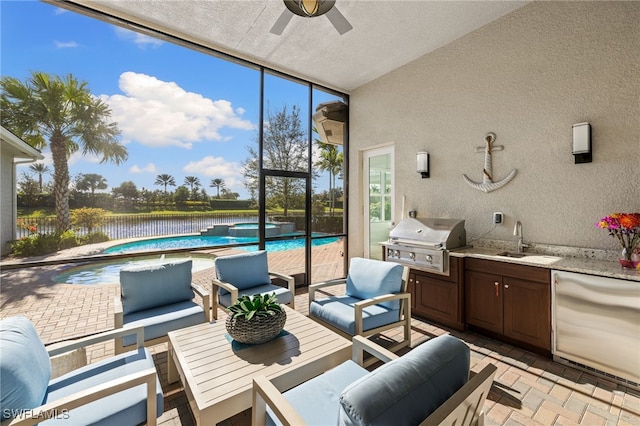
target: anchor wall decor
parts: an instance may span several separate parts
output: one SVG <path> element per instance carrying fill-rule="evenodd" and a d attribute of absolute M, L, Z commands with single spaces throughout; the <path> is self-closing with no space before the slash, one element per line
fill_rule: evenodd
<path fill-rule="evenodd" d="M 492 151 L 500 151 L 505 148 L 502 146 L 492 146 L 496 138 L 495 133 L 490 132 L 485 135 L 484 139 L 487 146 L 483 147 L 477 147 L 475 151 L 479 152 L 484 148 L 485 157 L 484 161 L 483 178 L 482 183 L 475 182 L 468 178 L 466 174 L 463 174 L 465 181 L 473 188 L 487 193 L 493 191 L 502 187 L 512 180 L 517 173 L 516 169 L 512 170 L 504 179 L 496 182 L 493 181 L 492 162 Z"/>

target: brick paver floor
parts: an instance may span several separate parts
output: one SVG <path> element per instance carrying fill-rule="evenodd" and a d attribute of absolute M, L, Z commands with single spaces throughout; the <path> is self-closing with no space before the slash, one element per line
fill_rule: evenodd
<path fill-rule="evenodd" d="M 440 334 L 449 333 L 463 339 L 471 348 L 473 371 L 478 371 L 489 362 L 495 364 L 498 368 L 493 388 L 485 405 L 486 425 L 640 425 L 640 392 L 512 346 L 474 333 L 453 331 L 415 318 L 412 322 L 413 346 Z M 0 277 L 0 318 L 23 314 L 34 323 L 43 341 L 49 343 L 113 328 L 113 298 L 118 296 L 118 284 L 86 285 L 57 284 L 51 278 L 66 266 L 44 266 L 2 271 Z M 153 347 L 152 351 L 165 396 L 165 412 L 159 420 L 161 425 L 193 425 L 193 420 L 188 403 L 180 384 L 167 385 L 167 344 Z M 343 272 L 342 245 L 335 247 L 325 247 L 324 251 L 314 248 L 314 256 L 318 256 L 317 267 L 312 271 L 313 281 L 341 276 Z M 271 270 L 294 274 L 301 271 L 300 265 L 304 265 L 304 257 L 274 258 L 270 252 L 269 262 Z M 114 351 L 112 342 L 91 347 L 87 355 L 91 361 L 112 355 Z M 308 297 L 306 288 L 298 288 L 296 296 L 296 310 L 308 315 Z M 225 425 L 250 425 L 250 412 L 245 412 L 225 421 Z M 208 287 L 213 271 L 209 269 L 194 274 L 194 281 Z M 395 339 L 394 333 L 381 337 Z"/>

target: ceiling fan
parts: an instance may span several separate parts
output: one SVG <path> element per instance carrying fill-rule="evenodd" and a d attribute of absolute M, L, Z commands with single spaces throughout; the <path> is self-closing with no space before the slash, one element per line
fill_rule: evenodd
<path fill-rule="evenodd" d="M 304 17 L 315 17 L 326 14 L 329 20 L 341 35 L 347 32 L 353 28 L 341 12 L 335 6 L 335 0 L 283 0 L 286 8 L 271 29 L 270 32 L 277 35 L 281 35 L 293 16 L 296 15 Z"/>

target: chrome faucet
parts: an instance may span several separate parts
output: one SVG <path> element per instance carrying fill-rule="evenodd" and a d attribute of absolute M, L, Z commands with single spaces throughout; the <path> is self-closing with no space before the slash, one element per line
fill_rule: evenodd
<path fill-rule="evenodd" d="M 524 248 L 528 247 L 528 244 L 525 244 L 523 241 L 522 225 L 520 221 L 516 221 L 513 233 L 514 236 L 517 236 L 516 251 L 518 253 L 522 253 L 524 252 Z"/>

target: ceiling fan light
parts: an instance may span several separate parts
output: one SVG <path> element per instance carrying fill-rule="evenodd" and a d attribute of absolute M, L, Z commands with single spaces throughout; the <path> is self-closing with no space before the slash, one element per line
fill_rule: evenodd
<path fill-rule="evenodd" d="M 318 12 L 320 6 L 325 0 L 299 0 L 298 3 L 300 10 L 308 16 L 316 16 Z"/>

